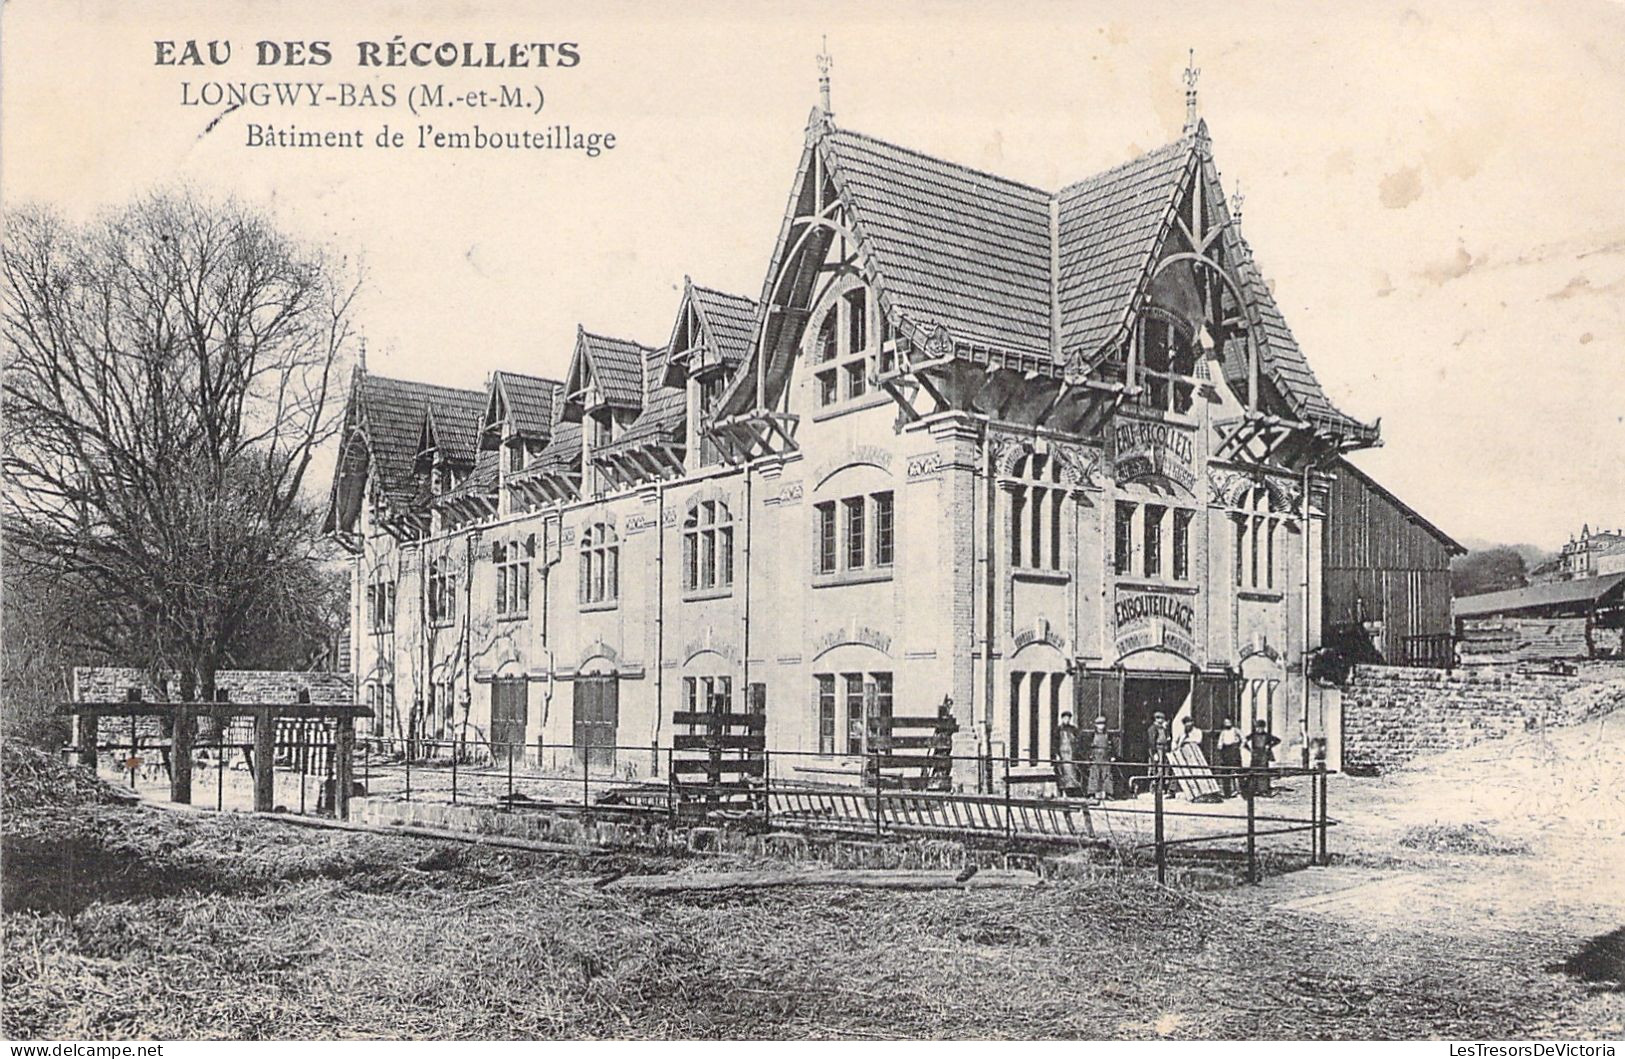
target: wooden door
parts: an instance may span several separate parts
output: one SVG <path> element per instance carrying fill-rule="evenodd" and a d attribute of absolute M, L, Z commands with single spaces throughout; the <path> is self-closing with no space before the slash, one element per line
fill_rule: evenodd
<path fill-rule="evenodd" d="M 1210 765 L 1216 763 L 1217 735 L 1225 719 L 1238 720 L 1240 681 L 1232 675 L 1204 673 L 1197 675 L 1193 691 L 1192 716 L 1197 726 L 1204 731 L 1203 752 Z"/>
<path fill-rule="evenodd" d="M 618 683 L 613 675 L 578 676 L 574 688 L 574 742 L 578 761 L 591 766 L 614 767 L 618 725 Z"/>
<path fill-rule="evenodd" d="M 526 739 L 528 692 L 528 679 L 524 677 L 496 679 L 492 686 L 491 727 L 490 735 L 494 760 L 504 765 L 511 759 L 516 763 L 523 760 Z"/>

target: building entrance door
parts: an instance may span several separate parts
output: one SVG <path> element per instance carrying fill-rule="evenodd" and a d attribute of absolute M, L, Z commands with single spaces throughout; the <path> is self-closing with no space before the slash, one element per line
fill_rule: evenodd
<path fill-rule="evenodd" d="M 495 679 L 492 686 L 491 723 L 490 735 L 494 761 L 504 765 L 510 760 L 516 763 L 523 760 L 526 738 L 528 682 L 526 677 Z"/>
<path fill-rule="evenodd" d="M 1165 674 L 1131 674 L 1126 676 L 1123 683 L 1121 761 L 1134 763 L 1123 768 L 1124 775 L 1131 778 L 1143 775 L 1152 751 L 1147 739 L 1147 731 L 1156 712 L 1163 712 L 1172 734 L 1175 716 L 1191 691 L 1192 683 L 1189 673 L 1172 672 Z"/>
<path fill-rule="evenodd" d="M 615 675 L 579 675 L 574 684 L 573 699 L 574 743 L 577 762 L 592 766 L 614 767 L 618 725 L 618 684 Z"/>

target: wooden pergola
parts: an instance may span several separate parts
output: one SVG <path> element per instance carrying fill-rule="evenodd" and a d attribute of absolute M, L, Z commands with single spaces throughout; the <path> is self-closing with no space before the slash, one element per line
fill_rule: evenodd
<path fill-rule="evenodd" d="M 352 784 L 356 718 L 371 718 L 373 710 L 360 704 L 106 701 L 85 701 L 60 704 L 56 713 L 73 718 L 75 743 L 66 749 L 77 755 L 78 762 L 94 772 L 97 768 L 99 722 L 102 717 L 123 718 L 155 717 L 169 720 L 171 801 L 187 805 L 192 801 L 192 754 L 195 744 L 195 722 L 202 716 L 225 722 L 242 716 L 254 720 L 253 769 L 255 811 L 268 812 L 274 808 L 274 763 L 276 722 L 280 720 L 337 722 L 332 749 L 333 772 L 333 809 L 339 819 L 348 819 Z"/>

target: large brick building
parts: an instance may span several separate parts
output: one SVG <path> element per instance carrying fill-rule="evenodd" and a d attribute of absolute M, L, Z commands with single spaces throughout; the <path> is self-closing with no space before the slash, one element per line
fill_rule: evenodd
<path fill-rule="evenodd" d="M 1136 757 L 1152 710 L 1191 706 L 1209 731 L 1222 711 L 1268 720 L 1290 758 L 1327 725 L 1303 662 L 1319 639 L 1325 474 L 1344 452 L 1375 444 L 1378 431 L 1336 410 L 1318 384 L 1260 273 L 1221 187 L 1205 125 L 1192 118 L 1180 140 L 1056 191 L 1027 186 L 837 127 L 825 106 L 814 109 L 767 275 L 755 299 L 686 283 L 669 334 L 619 338 L 581 329 L 563 381 L 498 370 L 482 392 L 356 374 L 332 496 L 330 528 L 354 550 L 353 653 L 360 693 L 388 735 L 457 733 L 535 747 L 538 739 L 648 774 L 671 739 L 674 714 L 719 703 L 765 711 L 768 745 L 777 770 L 822 777 L 857 770 L 868 716 L 930 713 L 951 696 L 958 754 L 1027 761 L 1045 757 L 1059 711 L 1105 715 Z"/>

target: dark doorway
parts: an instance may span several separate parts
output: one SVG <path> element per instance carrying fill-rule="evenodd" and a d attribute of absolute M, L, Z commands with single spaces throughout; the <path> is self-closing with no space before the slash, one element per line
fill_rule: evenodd
<path fill-rule="evenodd" d="M 574 687 L 574 742 L 577 760 L 591 766 L 614 767 L 618 725 L 618 685 L 615 675 L 584 675 L 577 677 Z"/>
<path fill-rule="evenodd" d="M 528 693 L 528 680 L 524 677 L 495 679 L 492 686 L 491 717 L 490 735 L 494 761 L 504 766 L 510 761 L 517 763 L 523 760 L 526 738 Z"/>
<path fill-rule="evenodd" d="M 1143 763 L 1149 760 L 1150 749 L 1147 739 L 1147 731 L 1156 712 L 1163 712 L 1172 730 L 1174 718 L 1191 691 L 1191 676 L 1187 673 L 1169 673 L 1165 675 L 1138 674 L 1125 676 L 1123 687 L 1121 761 Z M 1123 771 L 1127 777 L 1141 776 L 1146 770 L 1144 764 L 1127 766 Z"/>

